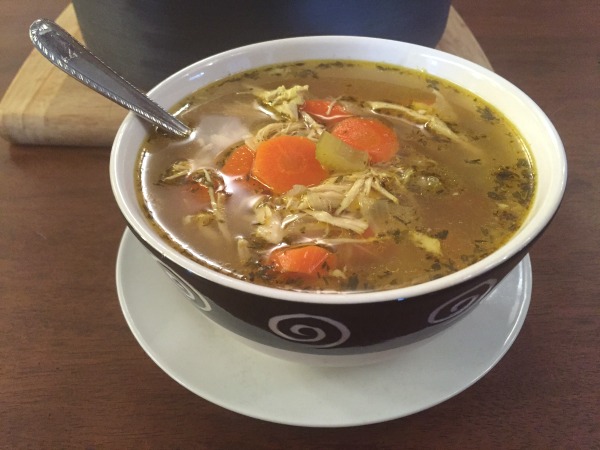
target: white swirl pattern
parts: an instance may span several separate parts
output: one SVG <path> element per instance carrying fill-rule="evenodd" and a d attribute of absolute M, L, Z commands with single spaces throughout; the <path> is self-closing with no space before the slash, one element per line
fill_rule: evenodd
<path fill-rule="evenodd" d="M 351 334 L 349 329 L 342 323 L 326 317 L 303 314 L 290 314 L 272 317 L 268 323 L 269 327 L 273 333 L 287 340 L 309 344 L 316 348 L 329 348 L 338 346 L 347 341 Z M 326 342 L 332 339 L 336 339 L 331 342 Z"/>
<path fill-rule="evenodd" d="M 196 290 L 187 282 L 166 265 L 160 261 L 156 260 L 170 279 L 171 279 L 185 296 L 199 309 L 206 312 L 213 310 L 207 297 L 201 294 Z"/>
<path fill-rule="evenodd" d="M 497 279 L 493 278 L 479 284 L 476 286 L 446 302 L 437 308 L 429 315 L 428 320 L 429 324 L 435 324 L 447 321 L 465 312 L 480 299 L 487 295 L 495 286 L 497 283 Z"/>

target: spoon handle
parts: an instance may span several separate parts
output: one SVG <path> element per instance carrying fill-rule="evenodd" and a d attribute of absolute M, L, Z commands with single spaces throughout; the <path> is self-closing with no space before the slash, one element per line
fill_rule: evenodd
<path fill-rule="evenodd" d="M 67 32 L 55 23 L 46 19 L 38 19 L 32 23 L 29 30 L 30 38 L 34 45 L 49 61 L 72 77 L 118 104 L 134 112 L 143 118 L 179 137 L 188 137 L 191 133 L 191 129 L 151 100 L 143 93 L 107 66 Z"/>

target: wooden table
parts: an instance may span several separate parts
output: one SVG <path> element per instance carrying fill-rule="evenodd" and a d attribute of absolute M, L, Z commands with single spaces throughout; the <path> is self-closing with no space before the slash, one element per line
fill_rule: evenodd
<path fill-rule="evenodd" d="M 237 414 L 196 396 L 172 380 L 140 348 L 122 316 L 115 286 L 115 260 L 125 225 L 111 194 L 108 176 L 108 147 L 23 146 L 0 142 L 0 448 L 328 448 L 335 449 L 372 448 L 472 448 L 577 449 L 600 448 L 600 303 L 600 222 L 597 171 L 600 166 L 600 4 L 593 0 L 572 1 L 548 0 L 540 2 L 454 0 L 455 7 L 475 35 L 496 71 L 522 88 L 547 112 L 563 139 L 569 162 L 569 179 L 564 202 L 552 225 L 532 251 L 533 291 L 528 317 L 512 349 L 485 377 L 464 392 L 435 407 L 404 418 L 366 426 L 346 428 L 306 428 L 274 424 Z M 0 0 L 0 47 L 0 93 L 5 91 L 31 49 L 26 30 L 35 17 L 56 17 L 69 4 L 64 0 L 49 0 L 44 2 Z"/>

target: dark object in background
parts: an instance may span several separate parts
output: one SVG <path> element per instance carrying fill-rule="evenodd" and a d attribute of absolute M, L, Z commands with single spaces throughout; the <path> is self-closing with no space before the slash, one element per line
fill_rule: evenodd
<path fill-rule="evenodd" d="M 267 40 L 297 36 L 320 35 L 355 35 L 377 37 L 409 42 L 431 47 L 437 44 L 445 29 L 451 0 L 258 0 L 250 1 L 228 0 L 209 1 L 189 0 L 113 0 L 109 3 L 93 0 L 72 0 L 86 46 L 107 64 L 141 89 L 149 89 L 169 75 L 194 62 L 216 53 L 244 45 Z"/>

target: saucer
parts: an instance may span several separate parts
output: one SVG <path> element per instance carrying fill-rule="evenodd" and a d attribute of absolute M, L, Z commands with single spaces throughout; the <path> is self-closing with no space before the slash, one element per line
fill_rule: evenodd
<path fill-rule="evenodd" d="M 185 298 L 131 232 L 125 231 L 117 257 L 116 278 L 119 300 L 128 325 L 141 346 L 157 365 L 176 381 L 197 395 L 217 405 L 247 416 L 281 424 L 316 427 L 339 427 L 371 424 L 403 417 L 432 407 L 460 393 L 484 376 L 506 353 L 516 338 L 526 317 L 531 295 L 532 279 L 530 259 L 528 255 L 483 301 L 454 325 L 427 339 L 403 347 L 393 359 L 362 366 L 346 368 L 308 366 L 281 360 L 254 350 L 237 339 L 228 331 L 206 318 Z"/>

